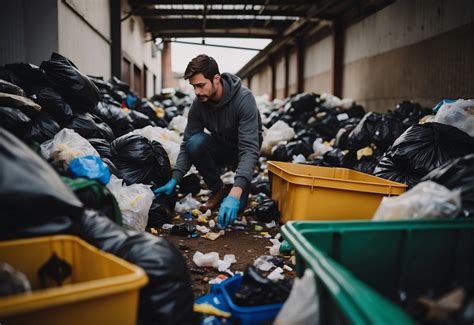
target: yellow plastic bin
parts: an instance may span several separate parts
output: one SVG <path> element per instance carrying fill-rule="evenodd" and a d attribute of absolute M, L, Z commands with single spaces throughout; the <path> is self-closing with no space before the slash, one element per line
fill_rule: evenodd
<path fill-rule="evenodd" d="M 292 220 L 338 220 L 371 219 L 384 196 L 394 196 L 405 192 L 407 185 L 391 181 L 346 168 L 324 167 L 269 161 L 268 168 L 271 174 L 272 198 L 277 201 L 281 215 L 281 222 Z"/>
<path fill-rule="evenodd" d="M 0 325 L 15 324 L 135 324 L 137 320 L 139 289 L 147 283 L 147 277 L 142 269 L 108 253 L 103 252 L 74 236 L 51 236 L 31 239 L 7 241 L 0 242 L 0 261 L 9 263 L 17 270 L 23 272 L 30 282 L 33 290 L 29 293 L 23 293 L 0 298 Z M 68 263 L 72 266 L 72 273 L 63 286 L 44 289 L 40 289 L 37 272 L 42 265 L 49 260 L 53 253 Z"/>

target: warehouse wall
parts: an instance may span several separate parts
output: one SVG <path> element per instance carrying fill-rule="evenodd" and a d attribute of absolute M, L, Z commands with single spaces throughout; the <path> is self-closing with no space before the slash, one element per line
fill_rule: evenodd
<path fill-rule="evenodd" d="M 44 60 L 48 59 L 53 51 L 58 51 L 58 37 L 57 0 L 28 1 L 24 0 L 11 1 L 7 0 L 0 0 L 0 65 L 17 62 L 29 62 L 38 65 Z"/>
<path fill-rule="evenodd" d="M 474 90 L 474 82 L 472 76 L 474 69 L 474 1 L 451 0 L 423 1 L 400 0 L 373 15 L 346 29 L 345 42 L 343 89 L 343 96 L 354 98 L 369 109 L 382 111 L 394 106 L 402 99 L 414 99 L 424 105 L 432 106 L 442 98 L 472 97 Z"/>
<path fill-rule="evenodd" d="M 290 53 L 289 62 L 289 95 L 297 92 L 297 54 L 296 50 Z M 277 78 L 279 78 L 278 75 Z"/>
<path fill-rule="evenodd" d="M 111 77 L 110 21 L 109 0 L 58 0 L 59 42 L 59 52 L 72 60 L 81 71 L 87 74 L 98 76 L 102 76 L 106 79 Z"/>
<path fill-rule="evenodd" d="M 159 51 L 152 52 L 153 41 L 148 41 L 151 37 L 150 33 L 145 32 L 145 27 L 143 21 L 140 17 L 133 16 L 122 22 L 122 51 L 125 58 L 130 61 L 141 71 L 142 75 L 145 73 L 145 65 L 148 71 L 146 79 L 146 96 L 150 97 L 161 89 L 161 56 Z M 131 10 L 126 0 L 122 0 L 122 16 L 125 16 Z M 133 68 L 132 68 L 131 86 L 136 89 L 133 76 Z M 153 90 L 153 75 L 156 76 L 156 88 Z"/>
<path fill-rule="evenodd" d="M 276 92 L 275 97 L 278 98 L 284 98 L 285 92 L 285 63 L 284 56 L 281 56 L 281 57 L 277 59 L 275 63 L 276 65 L 276 76 L 277 74 L 276 81 Z"/>
<path fill-rule="evenodd" d="M 327 93 L 332 93 L 332 75 L 333 53 L 333 36 L 329 36 L 312 45 L 308 46 L 305 52 L 305 63 L 304 67 L 305 81 L 305 85 L 304 89 L 306 92 Z"/>
<path fill-rule="evenodd" d="M 399 0 L 360 21 L 346 27 L 344 34 L 344 45 L 342 77 L 342 96 L 354 99 L 364 105 L 368 110 L 385 111 L 405 99 L 413 99 L 428 107 L 433 105 L 443 98 L 471 98 L 474 93 L 474 17 L 474 0 Z M 323 35 L 306 35 L 305 40 L 304 90 L 320 93 L 333 91 L 333 35 L 327 33 Z M 289 94 L 295 92 L 297 75 L 296 52 L 290 55 L 289 80 Z M 281 86 L 284 82 L 285 75 L 277 70 L 276 84 Z M 277 97 L 282 98 L 285 91 L 277 91 Z M 258 96 L 260 91 L 252 84 L 252 88 Z"/>

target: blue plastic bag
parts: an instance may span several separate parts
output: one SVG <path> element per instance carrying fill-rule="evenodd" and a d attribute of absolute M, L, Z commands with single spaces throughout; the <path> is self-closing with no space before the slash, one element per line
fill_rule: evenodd
<path fill-rule="evenodd" d="M 101 159 L 100 157 L 91 155 L 76 158 L 70 161 L 68 169 L 75 177 L 85 177 L 94 180 L 96 180 L 103 184 L 107 184 L 109 181 L 111 176 L 109 168 Z"/>
<path fill-rule="evenodd" d="M 445 104 L 450 104 L 456 102 L 456 100 L 450 99 L 444 99 L 439 102 L 438 103 L 432 110 L 434 113 L 437 113 L 440 108 Z"/>

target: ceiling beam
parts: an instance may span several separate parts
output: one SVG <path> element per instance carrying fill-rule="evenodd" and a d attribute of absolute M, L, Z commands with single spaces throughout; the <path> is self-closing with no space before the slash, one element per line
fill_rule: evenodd
<path fill-rule="evenodd" d="M 255 28 L 251 29 L 234 28 L 225 29 L 211 30 L 208 29 L 207 28 L 205 38 L 218 37 L 246 38 L 254 38 L 273 39 L 277 37 L 279 33 L 268 29 L 259 29 Z M 181 30 L 150 30 L 156 38 L 193 38 L 191 37 L 201 38 L 203 37 L 202 32 L 200 28 L 195 29 Z"/>
<path fill-rule="evenodd" d="M 209 5 L 215 4 L 222 5 L 246 5 L 250 4 L 259 5 L 264 5 L 268 2 L 265 0 L 255 0 L 251 1 L 239 0 L 218 0 L 198 1 L 186 0 L 182 1 L 168 0 L 130 0 L 130 4 L 135 5 L 162 5 L 166 4 L 171 5 L 183 4 L 190 5 L 198 5 L 206 3 Z M 270 0 L 268 4 L 271 5 L 283 5 L 287 6 L 310 5 L 314 5 L 316 1 L 312 0 L 290 0 L 292 1 L 284 0 Z"/>
<path fill-rule="evenodd" d="M 180 15 L 202 15 L 202 10 L 200 9 L 195 10 L 191 9 L 185 9 L 181 10 L 173 9 L 155 9 L 148 8 L 140 10 L 136 15 L 140 16 L 144 18 L 165 18 L 165 16 Z M 232 16 L 241 15 L 259 15 L 259 10 L 224 10 L 208 9 L 207 15 Z M 262 16 L 275 16 L 304 17 L 308 14 L 306 10 L 290 10 L 265 10 Z"/>
<path fill-rule="evenodd" d="M 172 29 L 177 30 L 183 30 L 197 28 L 201 28 L 204 20 L 198 19 L 189 19 L 183 18 L 185 19 L 163 20 L 165 21 L 155 20 L 146 20 L 145 23 L 150 30 L 157 30 L 155 31 Z M 208 19 L 206 22 L 206 30 L 236 28 L 251 28 L 250 25 L 253 20 L 245 20 L 223 19 L 219 20 L 213 19 L 212 20 Z M 290 25 L 292 21 L 271 20 L 269 24 L 266 28 L 273 29 L 283 29 Z M 263 27 L 266 22 L 265 20 L 255 22 L 254 27 Z"/>

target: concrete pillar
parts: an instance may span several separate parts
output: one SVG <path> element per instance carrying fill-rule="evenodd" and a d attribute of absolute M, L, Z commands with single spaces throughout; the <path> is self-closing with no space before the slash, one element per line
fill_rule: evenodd
<path fill-rule="evenodd" d="M 112 42 L 111 47 L 111 74 L 116 77 L 120 79 L 122 78 L 122 55 L 121 32 L 121 0 L 110 0 L 110 15 L 111 37 Z"/>
<path fill-rule="evenodd" d="M 163 43 L 163 48 L 161 57 L 162 87 L 163 88 L 173 87 L 172 65 L 171 56 L 171 42 L 166 40 Z"/>
<path fill-rule="evenodd" d="M 276 97 L 276 77 L 277 79 L 276 71 L 276 67 L 275 58 L 276 57 L 272 56 L 270 58 L 271 77 L 271 100 L 275 99 Z"/>
<path fill-rule="evenodd" d="M 290 53 L 291 46 L 286 46 L 284 51 L 285 69 L 284 96 L 285 98 L 289 96 L 289 79 Z"/>
<path fill-rule="evenodd" d="M 304 40 L 301 36 L 301 38 L 298 38 L 296 42 L 297 46 L 297 92 L 301 94 L 304 90 L 304 81 L 305 83 L 304 73 L 305 50 Z"/>

